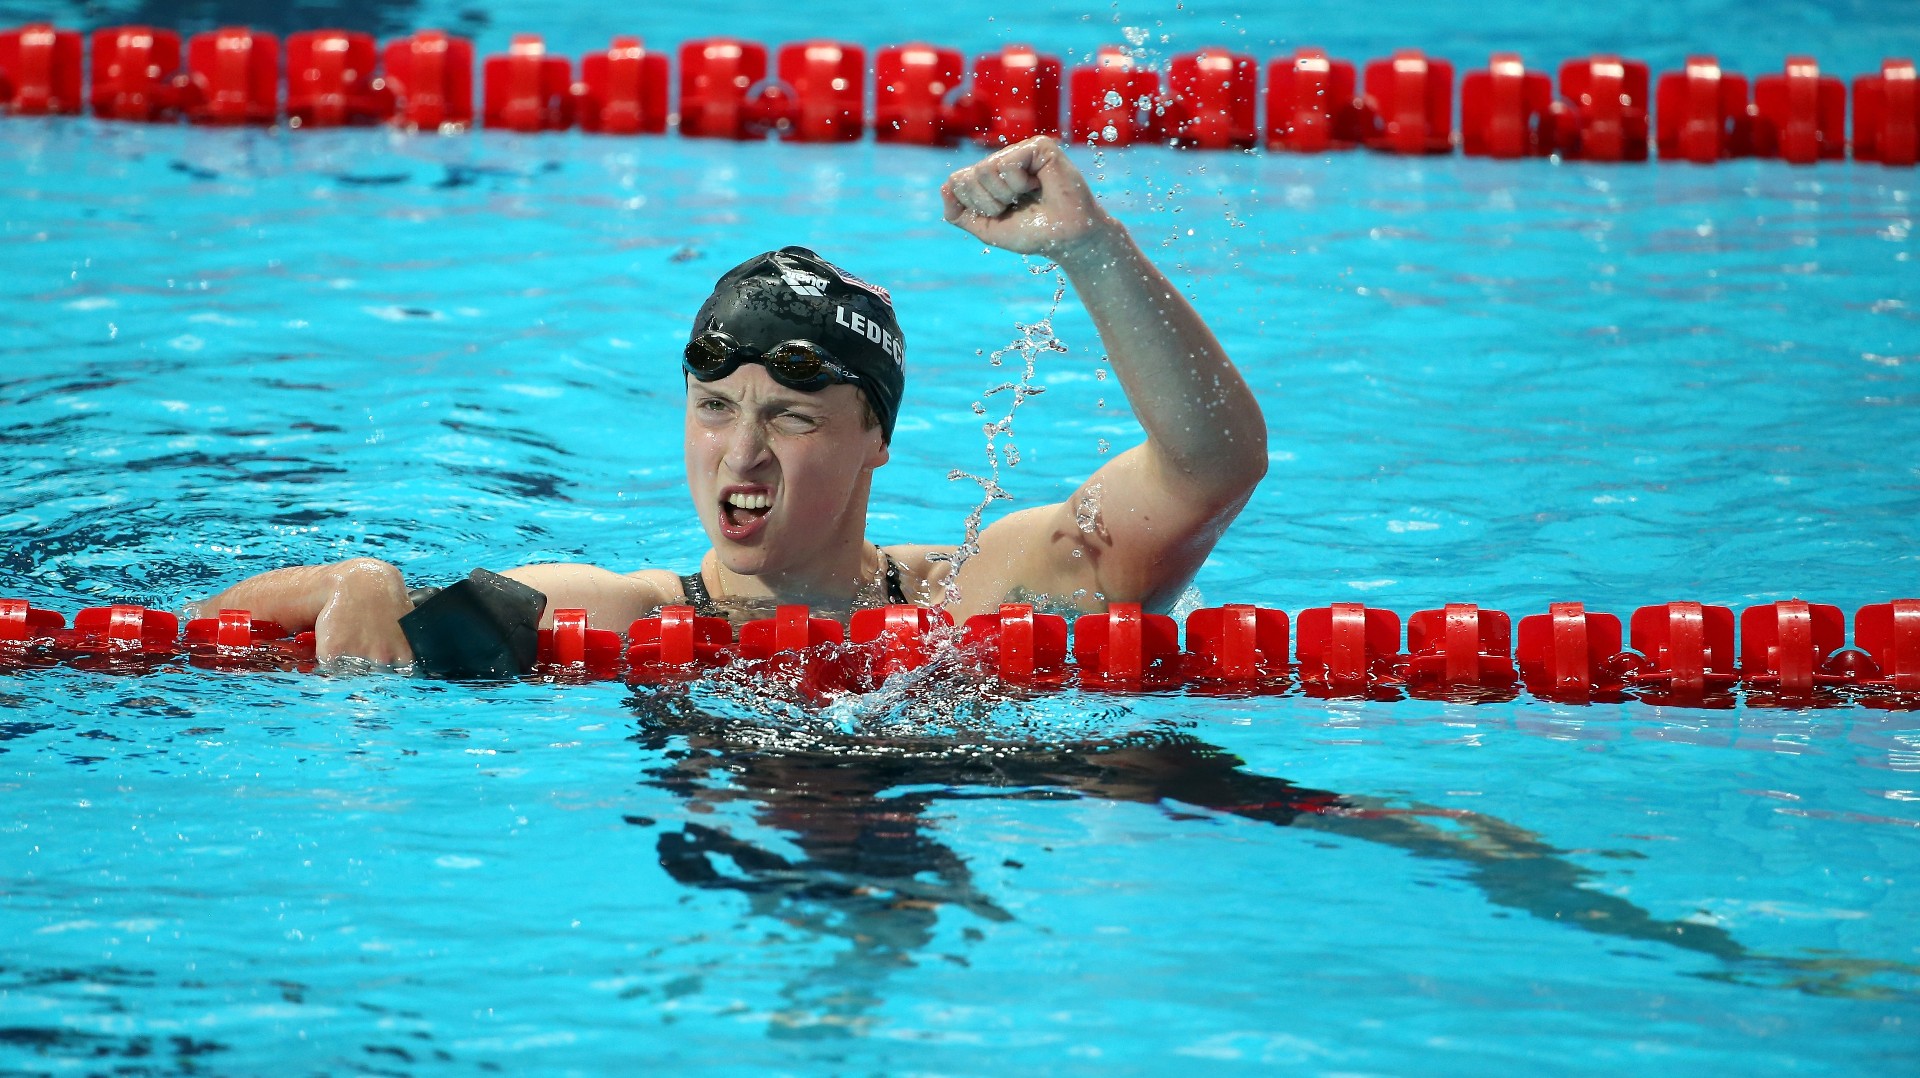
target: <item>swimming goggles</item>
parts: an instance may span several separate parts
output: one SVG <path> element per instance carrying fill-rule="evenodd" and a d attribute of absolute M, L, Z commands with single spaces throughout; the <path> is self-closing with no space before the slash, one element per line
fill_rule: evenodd
<path fill-rule="evenodd" d="M 780 343 L 762 352 L 741 343 L 723 331 L 709 330 L 693 338 L 685 348 L 683 369 L 699 381 L 708 382 L 725 377 L 746 362 L 760 362 L 775 380 L 790 389 L 815 392 L 834 384 L 861 385 L 860 377 L 837 363 L 825 349 L 809 341 L 795 340 Z"/>

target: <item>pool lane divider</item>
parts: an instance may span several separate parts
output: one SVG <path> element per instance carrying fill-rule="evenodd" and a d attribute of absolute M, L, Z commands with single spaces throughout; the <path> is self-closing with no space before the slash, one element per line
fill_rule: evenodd
<path fill-rule="evenodd" d="M 636 684 L 687 683 L 731 666 L 755 678 L 783 678 L 815 697 L 874 688 L 952 652 L 977 673 L 1021 689 L 1079 688 L 1124 693 L 1176 690 L 1262 695 L 1299 691 L 1317 698 L 1399 699 L 1403 696 L 1473 702 L 1512 700 L 1523 690 L 1544 700 L 1573 704 L 1634 699 L 1669 706 L 1727 708 L 1743 693 L 1749 706 L 1823 706 L 1851 701 L 1881 709 L 1920 709 L 1920 598 L 1865 605 L 1853 617 L 1851 646 L 1840 608 L 1792 599 L 1743 610 L 1684 601 L 1641 607 L 1628 620 L 1564 602 L 1514 623 L 1507 613 L 1463 602 L 1414 613 L 1404 623 L 1395 611 L 1346 602 L 1302 610 L 1294 622 L 1282 611 L 1239 603 L 1193 611 L 1181 625 L 1128 602 L 1074 620 L 1014 603 L 959 626 L 942 610 L 904 604 L 857 611 L 847 625 L 792 605 L 739 628 L 678 605 L 632 623 L 624 634 L 590 625 L 584 609 L 557 609 L 550 629 L 539 630 L 533 675 L 560 680 L 623 680 Z M 0 599 L 0 673 L 56 666 L 135 673 L 180 661 L 203 669 L 312 671 L 316 665 L 313 633 L 292 634 L 241 609 L 181 623 L 172 613 L 130 605 L 84 608 L 71 620 L 22 600 Z"/>
<path fill-rule="evenodd" d="M 1554 79 L 1505 51 L 1460 78 L 1456 129 L 1454 65 L 1411 48 L 1356 66 L 1310 47 L 1266 63 L 1249 54 L 1218 47 L 1174 55 L 1159 69 L 1119 46 L 1100 47 L 1090 62 L 1067 70 L 1059 58 L 1019 44 L 968 59 L 958 50 L 918 42 L 881 48 L 823 39 L 768 46 L 726 36 L 687 41 L 678 49 L 678 110 L 673 110 L 670 57 L 624 35 L 579 62 L 548 52 L 539 34 L 515 34 L 506 53 L 481 58 L 477 110 L 473 44 L 439 30 L 423 30 L 379 45 L 366 33 L 324 29 L 277 36 L 240 26 L 191 35 L 149 26 L 105 26 L 89 36 L 38 22 L 0 32 L 0 111 L 16 115 L 92 113 L 111 120 L 313 128 L 390 123 L 412 131 L 453 133 L 476 125 L 522 132 L 581 130 L 610 135 L 680 134 L 686 137 L 826 143 L 859 141 L 870 129 L 879 142 L 947 146 L 970 140 L 990 148 L 1045 134 L 1100 148 L 1159 143 L 1200 150 L 1268 150 L 1317 154 L 1360 147 L 1398 155 L 1450 154 L 1608 161 L 1681 160 L 1704 164 L 1739 157 L 1779 158 L 1799 165 L 1847 157 L 1909 167 L 1916 162 L 1916 70 L 1912 59 L 1892 58 L 1852 81 L 1853 127 L 1848 141 L 1848 86 L 1803 54 L 1752 80 L 1701 54 L 1655 79 L 1644 62 L 1606 54 L 1567 60 Z"/>

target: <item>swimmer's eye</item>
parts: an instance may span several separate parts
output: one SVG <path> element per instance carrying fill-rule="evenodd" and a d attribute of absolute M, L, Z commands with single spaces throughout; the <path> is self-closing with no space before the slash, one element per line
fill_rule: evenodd
<path fill-rule="evenodd" d="M 786 411 L 775 416 L 773 422 L 776 428 L 786 433 L 806 433 L 818 428 L 821 421 L 816 417 L 805 413 Z"/>
<path fill-rule="evenodd" d="M 722 398 L 709 396 L 698 399 L 695 403 L 695 411 L 706 414 L 717 416 L 725 414 L 731 410 L 731 403 Z"/>

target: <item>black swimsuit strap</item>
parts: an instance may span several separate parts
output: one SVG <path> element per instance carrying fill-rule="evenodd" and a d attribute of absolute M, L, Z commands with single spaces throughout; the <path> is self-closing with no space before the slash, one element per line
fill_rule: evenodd
<path fill-rule="evenodd" d="M 702 573 L 698 570 L 694 573 L 679 576 L 685 598 L 688 604 L 694 607 L 697 616 L 706 617 L 724 617 L 725 613 L 718 608 L 704 584 Z"/>
<path fill-rule="evenodd" d="M 908 605 L 910 601 L 905 594 L 902 582 L 903 568 L 889 555 L 883 553 L 886 565 L 885 575 L 889 602 L 896 605 Z"/>
<path fill-rule="evenodd" d="M 695 608 L 696 614 L 703 617 L 724 617 L 725 613 L 719 609 L 705 585 L 701 571 L 678 576 L 686 602 Z M 903 583 L 903 568 L 890 556 L 882 552 L 885 563 L 885 574 L 888 602 L 897 605 L 909 605 L 911 601 L 907 598 Z"/>

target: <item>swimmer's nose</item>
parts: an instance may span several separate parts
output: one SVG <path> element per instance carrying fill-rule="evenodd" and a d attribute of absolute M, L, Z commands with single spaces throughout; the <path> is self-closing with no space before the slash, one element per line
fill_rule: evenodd
<path fill-rule="evenodd" d="M 733 474 L 745 477 L 761 466 L 769 456 L 768 441 L 761 426 L 755 423 L 740 422 L 733 425 L 728 434 L 728 440 L 724 461 Z"/>

